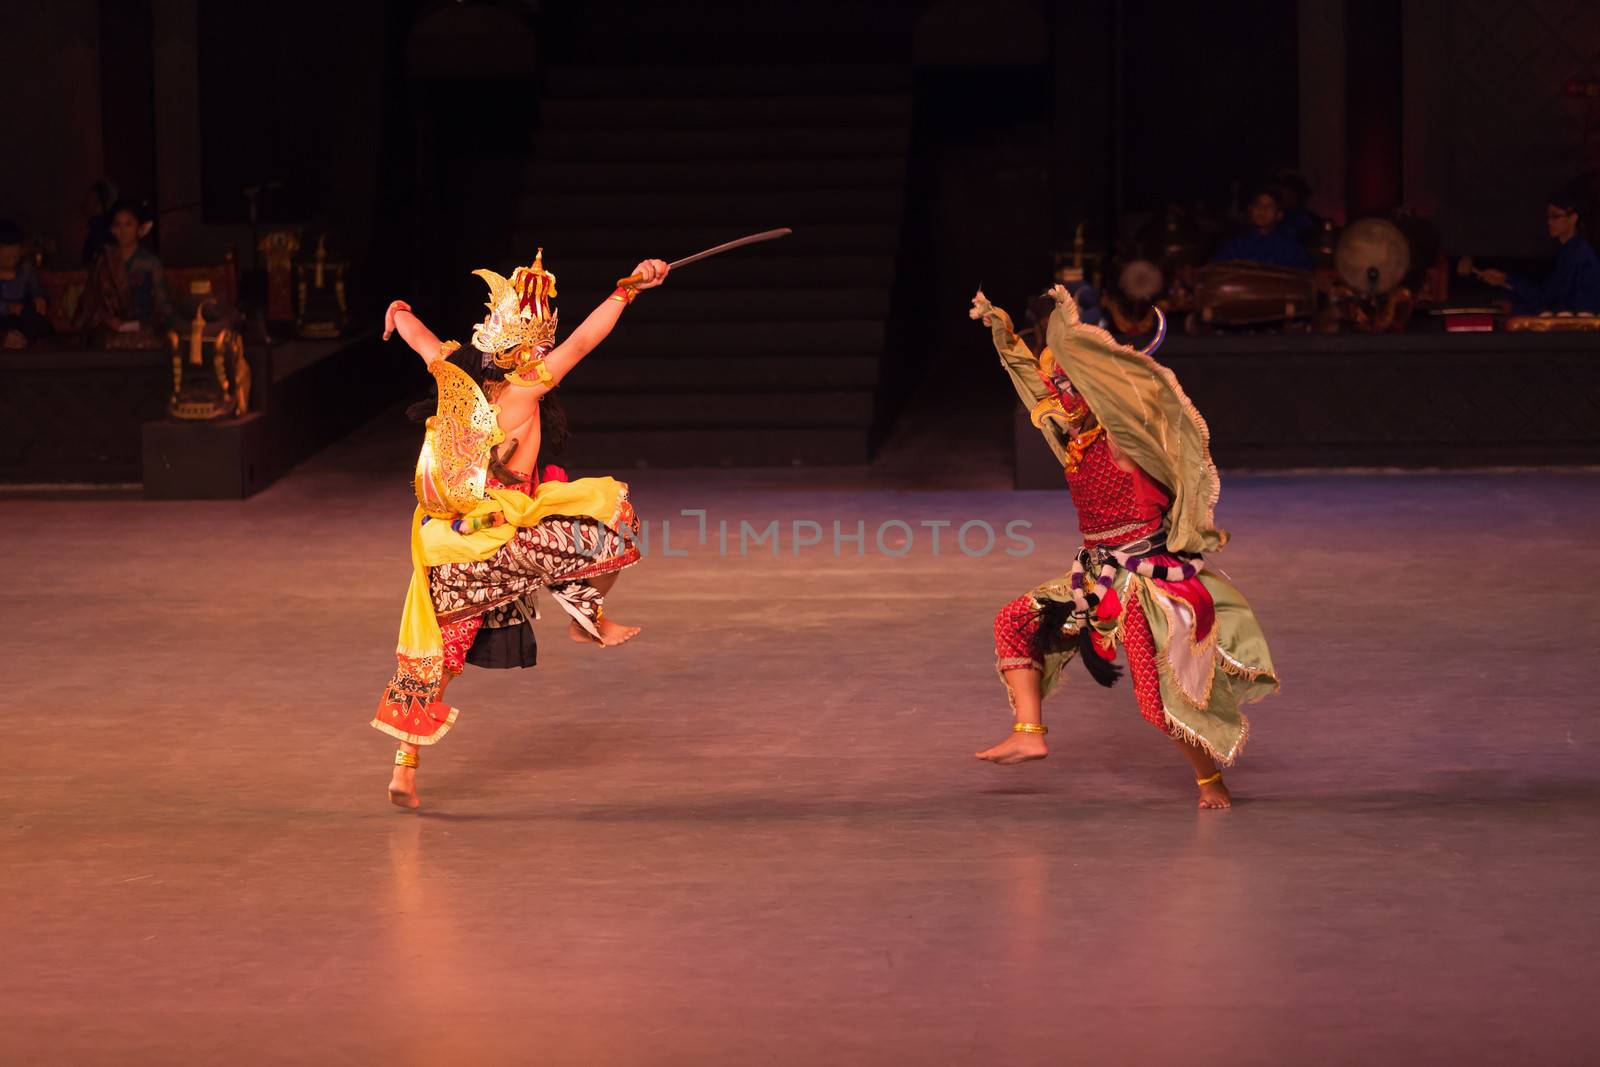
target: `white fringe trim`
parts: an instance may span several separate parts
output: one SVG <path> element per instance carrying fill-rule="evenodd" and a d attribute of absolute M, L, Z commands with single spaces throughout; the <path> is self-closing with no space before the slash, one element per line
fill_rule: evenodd
<path fill-rule="evenodd" d="M 1175 718 L 1164 706 L 1163 713 L 1165 724 L 1185 739 L 1203 750 L 1222 766 L 1231 768 L 1249 738 L 1249 718 L 1241 713 L 1241 727 L 1239 736 L 1230 751 L 1226 753 L 1220 752 L 1207 740 L 1185 724 Z"/>

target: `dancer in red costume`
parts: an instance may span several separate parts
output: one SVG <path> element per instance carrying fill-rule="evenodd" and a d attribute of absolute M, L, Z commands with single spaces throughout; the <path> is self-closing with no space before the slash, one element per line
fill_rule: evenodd
<path fill-rule="evenodd" d="M 1007 314 L 978 292 L 970 315 L 991 327 L 997 350 L 1035 424 L 1062 463 L 1084 541 L 1070 572 L 1003 606 L 995 621 L 997 664 L 1015 715 L 1012 736 L 976 756 L 1006 766 L 1047 756 L 1041 701 L 1055 689 L 1069 660 L 1081 656 L 1092 677 L 1109 687 L 1122 673 L 1114 663 L 1118 643 L 1123 645 L 1141 715 L 1175 741 L 1195 773 L 1201 808 L 1229 808 L 1231 800 L 1217 765 L 1231 765 L 1248 736 L 1248 722 L 1239 708 L 1276 690 L 1277 680 L 1264 638 L 1244 597 L 1206 565 L 1201 553 L 1221 548 L 1228 536 L 1214 527 L 1212 513 L 1220 487 L 1209 453 L 1209 431 L 1171 373 L 1149 357 L 1161 338 L 1143 353 L 1119 344 L 1106 331 L 1081 323 L 1070 295 L 1060 286 L 1051 291 L 1057 305 L 1048 327 L 1049 346 L 1036 355 L 1018 337 Z"/>

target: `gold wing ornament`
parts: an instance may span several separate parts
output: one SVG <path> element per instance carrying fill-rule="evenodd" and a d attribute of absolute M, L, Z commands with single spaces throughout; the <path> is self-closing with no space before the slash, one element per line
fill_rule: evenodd
<path fill-rule="evenodd" d="M 471 376 L 444 357 L 428 365 L 438 387 L 437 411 L 426 421 L 426 437 L 417 462 L 414 485 L 418 501 L 429 516 L 440 519 L 453 519 L 474 510 L 485 497 L 491 450 L 505 439 L 497 421 L 498 407 L 490 403 Z"/>

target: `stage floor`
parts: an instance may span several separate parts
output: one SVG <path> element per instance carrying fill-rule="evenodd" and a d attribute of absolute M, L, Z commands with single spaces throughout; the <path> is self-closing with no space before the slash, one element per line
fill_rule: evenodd
<path fill-rule="evenodd" d="M 1011 493 L 1003 470 L 957 472 L 958 490 L 926 488 L 942 474 L 913 463 L 867 470 L 628 474 L 641 516 L 672 519 L 671 547 L 624 576 L 607 610 L 645 633 L 615 651 L 572 645 L 548 599 L 536 671 L 470 672 L 450 690 L 461 721 L 422 762 L 423 815 L 392 810 L 384 792 L 393 744 L 365 725 L 389 671 L 407 564 L 409 436 L 368 430 L 246 503 L 6 500 L 3 594 L 10 644 L 0 869 L 0 1060 L 7 1063 L 628 1064 L 1580 1064 L 1600 1042 L 1599 988 L 1600 717 L 1595 714 L 1600 581 L 1588 544 L 1600 517 L 1600 472 L 1227 478 L 1220 513 L 1236 542 L 1216 560 L 1252 599 L 1271 639 L 1286 691 L 1253 710 L 1253 739 L 1229 779 L 1239 803 L 1231 813 L 1196 812 L 1192 780 L 1172 745 L 1139 719 L 1126 683 L 1105 692 L 1076 670 L 1047 713 L 1055 754 L 1040 764 L 996 769 L 971 755 L 1006 735 L 1010 714 L 992 669 L 991 618 L 996 607 L 1067 565 L 1075 528 L 1066 492 Z M 782 555 L 738 554 L 738 521 L 784 523 Z M 1003 530 L 994 552 L 970 558 L 950 543 L 969 519 Z M 867 523 L 866 555 L 832 554 L 832 520 Z M 872 535 L 888 519 L 913 527 L 909 556 L 879 555 Z M 794 519 L 821 522 L 824 544 L 791 555 Z M 1010 520 L 1032 521 L 1033 554 L 1005 555 Z M 935 557 L 922 521 L 951 521 Z M 709 512 L 709 544 L 695 541 L 694 507 Z M 719 519 L 732 521 L 730 555 L 717 550 Z"/>

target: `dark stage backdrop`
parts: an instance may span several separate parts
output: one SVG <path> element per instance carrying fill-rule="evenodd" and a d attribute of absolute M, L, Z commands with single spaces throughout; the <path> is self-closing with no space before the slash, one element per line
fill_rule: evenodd
<path fill-rule="evenodd" d="M 1122 206 L 1135 211 L 1159 208 L 1167 199 L 1224 204 L 1235 176 L 1247 181 L 1297 163 L 1299 152 L 1298 32 L 1296 4 L 1264 0 L 1193 4 L 1131 0 L 1120 5 L 1121 100 L 1114 119 L 1122 141 Z"/>
<path fill-rule="evenodd" d="M 288 0 L 270 5 L 197 4 L 202 214 L 209 225 L 248 221 L 247 187 L 261 187 L 261 218 L 329 226 L 338 254 L 354 257 L 363 267 L 384 262 L 403 246 L 406 228 L 394 221 L 407 200 L 415 162 L 410 152 L 402 67 L 407 4 L 367 0 L 322 3 L 311 0 Z"/>

